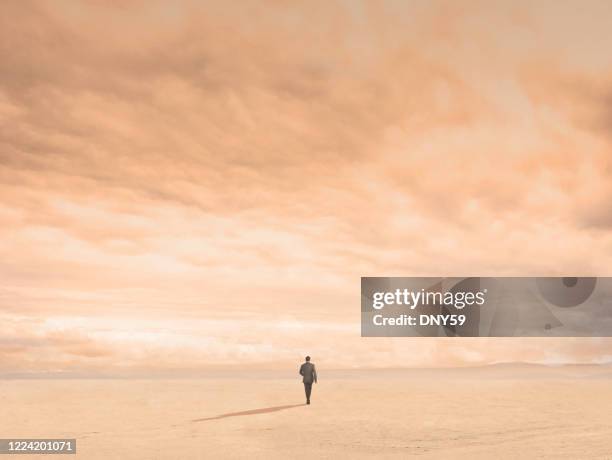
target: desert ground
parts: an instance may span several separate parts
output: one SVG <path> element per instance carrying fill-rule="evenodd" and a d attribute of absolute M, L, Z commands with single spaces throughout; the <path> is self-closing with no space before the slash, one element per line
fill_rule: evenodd
<path fill-rule="evenodd" d="M 312 405 L 303 405 L 303 388 L 297 376 L 265 374 L 248 377 L 223 376 L 185 379 L 0 379 L 0 438 L 77 438 L 77 457 L 89 459 L 294 458 L 397 458 L 506 459 L 527 458 L 612 459 L 612 368 L 596 366 L 572 366 L 557 368 L 512 365 L 450 370 L 418 370 L 320 371 L 320 381 L 313 389 Z"/>

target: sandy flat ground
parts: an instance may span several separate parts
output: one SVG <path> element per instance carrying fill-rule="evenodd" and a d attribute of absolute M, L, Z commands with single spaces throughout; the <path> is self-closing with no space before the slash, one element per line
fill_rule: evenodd
<path fill-rule="evenodd" d="M 531 458 L 612 459 L 612 379 L 606 373 L 546 371 L 534 373 L 514 369 L 495 373 L 478 370 L 451 372 L 341 374 L 324 378 L 313 388 L 313 405 L 303 406 L 302 386 L 298 379 L 240 379 L 222 378 L 182 380 L 0 380 L 0 437 L 78 438 L 78 458 L 106 459 L 271 458 L 469 458 L 498 459 Z"/>

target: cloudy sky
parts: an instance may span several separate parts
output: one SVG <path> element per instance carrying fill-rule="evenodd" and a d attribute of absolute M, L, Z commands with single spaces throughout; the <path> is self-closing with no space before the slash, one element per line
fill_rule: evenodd
<path fill-rule="evenodd" d="M 612 362 L 612 341 L 603 339 L 496 339 L 452 340 L 359 338 L 359 289 L 361 276 L 530 275 L 612 275 L 612 5 L 608 2 L 405 2 L 286 2 L 18 1 L 1 2 L 0 23 L 0 369 L 11 372 L 194 369 L 228 365 L 293 366 L 307 352 L 326 367 L 482 364 L 501 361 L 568 362 Z"/>

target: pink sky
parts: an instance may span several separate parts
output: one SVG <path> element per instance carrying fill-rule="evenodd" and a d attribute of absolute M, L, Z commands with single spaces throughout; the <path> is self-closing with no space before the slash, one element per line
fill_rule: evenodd
<path fill-rule="evenodd" d="M 30 371 L 199 368 L 239 364 L 292 365 L 307 353 L 327 367 L 464 365 L 519 360 L 551 363 L 612 361 L 611 339 L 368 339 L 359 337 L 359 280 L 361 276 L 530 275 L 612 275 L 612 5 L 608 2 L 468 2 L 310 2 L 286 4 L 282 2 L 9 2 L 3 2 L 0 17 L 0 203 L 0 367 L 7 371 Z"/>

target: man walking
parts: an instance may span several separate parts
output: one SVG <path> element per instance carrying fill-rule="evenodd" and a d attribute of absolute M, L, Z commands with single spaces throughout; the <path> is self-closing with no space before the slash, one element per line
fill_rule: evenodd
<path fill-rule="evenodd" d="M 300 366 L 299 374 L 303 376 L 303 382 L 305 390 L 306 398 L 306 404 L 310 404 L 310 398 L 312 387 L 313 382 L 317 384 L 317 376 L 315 366 L 314 364 L 310 362 L 310 356 L 306 356 L 305 361 L 307 361 Z"/>

